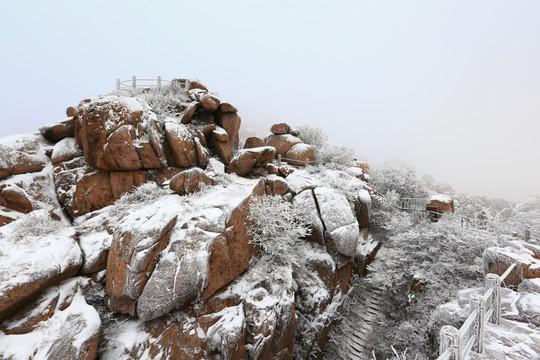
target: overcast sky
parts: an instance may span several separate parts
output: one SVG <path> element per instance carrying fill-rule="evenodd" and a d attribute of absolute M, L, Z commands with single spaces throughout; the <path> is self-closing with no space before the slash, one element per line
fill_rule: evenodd
<path fill-rule="evenodd" d="M 359 155 L 375 166 L 391 159 L 401 159 L 415 167 L 420 175 L 431 174 L 437 181 L 451 184 L 458 192 L 520 200 L 531 194 L 540 195 L 540 0 L 433 1 L 129 1 L 0 1 L 0 136 L 35 131 L 43 124 L 65 117 L 65 108 L 83 99 L 113 91 L 116 78 L 128 79 L 133 75 L 144 78 L 161 76 L 165 79 L 176 77 L 198 78 L 238 108 L 245 127 L 259 132 L 277 121 L 293 125 L 309 124 L 325 129 L 333 144 L 353 147 Z"/>

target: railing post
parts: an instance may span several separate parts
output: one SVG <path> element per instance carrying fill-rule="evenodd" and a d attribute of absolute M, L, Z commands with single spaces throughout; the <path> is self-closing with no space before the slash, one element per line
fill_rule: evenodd
<path fill-rule="evenodd" d="M 439 355 L 442 355 L 446 350 L 451 349 L 452 353 L 451 359 L 456 360 L 460 360 L 460 346 L 459 331 L 454 326 L 446 325 L 441 328 L 440 333 L 440 342 Z"/>
<path fill-rule="evenodd" d="M 309 158 L 306 158 L 305 161 L 305 167 L 308 167 L 309 165 Z"/>
<path fill-rule="evenodd" d="M 121 82 L 120 79 L 117 79 L 116 82 L 116 89 L 117 91 L 120 90 L 120 86 Z"/>
<path fill-rule="evenodd" d="M 527 230 L 525 232 L 525 240 L 527 243 L 530 239 L 530 232 L 531 231 Z"/>
<path fill-rule="evenodd" d="M 161 89 L 161 76 L 158 76 L 157 79 L 157 88 L 160 89 Z"/>
<path fill-rule="evenodd" d="M 489 306 L 493 308 L 493 313 L 492 318 L 487 320 L 499 326 L 500 325 L 501 313 L 501 286 L 500 288 L 501 281 L 500 277 L 496 274 L 488 273 L 485 280 L 485 290 L 493 289 L 491 304 L 491 306 Z"/>
<path fill-rule="evenodd" d="M 484 331 L 485 306 L 482 294 L 472 294 L 470 298 L 470 310 L 472 313 L 475 309 L 477 312 L 477 316 L 473 328 L 476 335 L 476 340 L 475 344 L 477 353 L 483 353 Z"/>
<path fill-rule="evenodd" d="M 278 154 L 278 167 L 281 167 L 281 154 Z"/>
<path fill-rule="evenodd" d="M 135 89 L 136 87 L 136 76 L 132 76 L 132 88 Z"/>

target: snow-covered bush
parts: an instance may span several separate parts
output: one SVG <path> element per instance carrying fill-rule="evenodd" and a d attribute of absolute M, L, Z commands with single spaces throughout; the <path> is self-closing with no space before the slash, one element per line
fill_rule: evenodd
<path fill-rule="evenodd" d="M 328 137 L 322 129 L 309 125 L 303 125 L 298 127 L 300 133 L 298 137 L 305 143 L 310 145 L 313 147 L 315 155 L 315 161 L 317 165 L 323 165 L 332 168 L 339 168 L 350 165 L 357 158 L 353 149 L 345 146 L 336 146 L 328 144 Z"/>
<path fill-rule="evenodd" d="M 40 237 L 57 232 L 63 225 L 61 221 L 53 220 L 51 216 L 52 212 L 52 206 L 51 208 L 35 210 L 10 224 L 9 223 L 7 235 L 15 241 L 19 241 L 34 237 Z M 0 237 L 6 236 L 1 232 L 0 233 Z"/>
<path fill-rule="evenodd" d="M 186 102 L 191 101 L 188 92 L 180 86 L 172 84 L 170 85 L 165 85 L 160 88 L 153 87 L 148 89 L 138 88 L 133 89 L 131 88 L 126 88 L 115 92 L 115 94 L 133 97 L 137 97 L 146 101 L 149 105 L 154 113 L 158 115 L 171 115 L 173 116 L 180 113 L 185 110 Z"/>
<path fill-rule="evenodd" d="M 153 182 L 147 182 L 129 192 L 123 195 L 116 201 L 111 210 L 110 215 L 114 217 L 123 217 L 128 213 L 133 206 L 140 207 L 151 204 L 152 203 L 167 193 L 167 191 Z"/>
<path fill-rule="evenodd" d="M 315 159 L 317 164 L 324 165 L 331 168 L 340 168 L 351 165 L 356 159 L 355 153 L 353 149 L 345 146 L 337 146 L 326 144 L 316 152 Z"/>
<path fill-rule="evenodd" d="M 302 125 L 297 128 L 299 132 L 299 138 L 305 143 L 310 145 L 314 148 L 316 152 L 320 149 L 327 144 L 328 138 L 327 134 L 321 129 L 310 125 Z"/>
<path fill-rule="evenodd" d="M 248 229 L 248 233 L 252 238 L 251 243 L 258 245 L 264 253 L 269 256 L 271 260 L 281 264 L 298 265 L 298 255 L 295 249 L 295 245 L 302 238 L 309 235 L 310 230 L 304 214 L 300 209 L 296 208 L 279 196 L 266 196 L 255 197 L 250 204 L 250 211 L 247 219 L 253 224 Z"/>
<path fill-rule="evenodd" d="M 426 197 L 429 195 L 429 191 L 422 181 L 418 179 L 415 169 L 399 162 L 387 162 L 381 167 L 375 167 L 371 172 L 372 187 L 383 195 L 392 190 L 396 191 L 401 197 Z"/>

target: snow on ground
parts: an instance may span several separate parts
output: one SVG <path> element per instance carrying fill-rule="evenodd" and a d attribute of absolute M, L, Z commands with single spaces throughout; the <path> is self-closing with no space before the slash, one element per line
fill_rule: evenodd
<path fill-rule="evenodd" d="M 486 326 L 484 343 L 485 349 L 484 354 L 472 354 L 471 359 L 506 359 L 527 360 L 540 359 L 540 293 L 534 292 L 516 292 L 504 287 L 501 291 L 501 305 L 502 317 L 500 326 L 490 323 Z M 459 291 L 456 300 L 441 306 L 435 311 L 448 319 L 460 319 L 461 323 L 469 316 L 469 299 L 472 294 L 484 294 L 484 288 L 472 288 Z"/>
<path fill-rule="evenodd" d="M 71 303 L 67 308 L 55 312 L 52 317 L 45 321 L 40 322 L 38 326 L 32 331 L 24 334 L 16 334 L 6 335 L 0 332 L 0 358 L 7 358 L 15 360 L 22 359 L 43 359 L 72 357 L 79 358 L 87 342 L 99 335 L 101 324 L 100 318 L 96 310 L 91 306 L 87 304 L 79 289 L 73 296 Z M 60 286 L 60 295 L 65 297 L 63 293 L 64 288 Z"/>
<path fill-rule="evenodd" d="M 57 227 L 55 232 L 38 236 L 31 236 L 29 228 L 22 223 L 28 216 L 0 228 L 0 261 L 3 269 L 0 273 L 0 297 L 5 296 L 8 292 L 25 284 L 41 279 L 46 279 L 63 272 L 70 266 L 74 266 L 82 262 L 81 251 L 74 238 L 75 232 L 73 228 L 66 228 L 59 226 L 60 222 L 54 222 L 52 225 Z M 44 210 L 38 210 L 33 213 L 44 212 Z M 49 216 L 46 212 L 42 216 Z"/>

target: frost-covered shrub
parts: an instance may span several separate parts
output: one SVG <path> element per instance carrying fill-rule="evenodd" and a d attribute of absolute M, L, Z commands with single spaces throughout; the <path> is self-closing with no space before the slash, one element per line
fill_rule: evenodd
<path fill-rule="evenodd" d="M 62 222 L 51 219 L 52 208 L 47 209 L 41 209 L 33 211 L 9 225 L 9 235 L 13 240 L 18 241 L 33 237 L 40 237 L 57 232 L 63 226 Z M 0 237 L 4 236 L 4 234 L 0 232 Z"/>
<path fill-rule="evenodd" d="M 148 182 L 134 189 L 130 192 L 123 195 L 116 201 L 111 210 L 110 215 L 114 217 L 121 217 L 128 213 L 130 209 L 134 206 L 140 207 L 151 204 L 161 197 L 168 193 L 167 191 L 156 184 L 152 182 Z"/>
<path fill-rule="evenodd" d="M 351 164 L 356 158 L 355 151 L 351 148 L 343 146 L 336 146 L 328 144 L 328 137 L 322 129 L 309 125 L 303 125 L 298 127 L 300 133 L 298 137 L 305 143 L 310 145 L 313 147 L 315 155 L 315 161 L 317 165 L 324 165 L 325 167 L 336 168 L 340 168 Z"/>
<path fill-rule="evenodd" d="M 356 159 L 355 153 L 353 149 L 345 146 L 336 146 L 327 144 L 322 147 L 317 151 L 315 156 L 317 164 L 323 165 L 327 167 L 334 168 L 340 168 L 351 165 Z"/>
<path fill-rule="evenodd" d="M 299 132 L 298 136 L 303 142 L 312 146 L 316 153 L 320 149 L 326 144 L 327 144 L 328 138 L 327 134 L 321 129 L 310 125 L 302 125 L 297 128 Z"/>
<path fill-rule="evenodd" d="M 393 190 L 398 193 L 402 197 L 415 197 L 420 198 L 429 196 L 429 191 L 422 181 L 418 179 L 415 169 L 404 164 L 396 162 L 387 162 L 381 167 L 375 167 L 371 172 L 372 185 L 374 189 L 383 194 Z"/>
<path fill-rule="evenodd" d="M 170 85 L 165 85 L 160 88 L 153 87 L 148 89 L 138 88 L 133 89 L 131 88 L 126 88 L 115 92 L 115 94 L 133 97 L 137 97 L 146 101 L 149 105 L 154 113 L 161 115 L 175 115 L 182 112 L 185 108 L 187 102 L 191 101 L 188 92 L 180 86 L 172 84 Z"/>
<path fill-rule="evenodd" d="M 304 214 L 300 209 L 296 208 L 279 196 L 266 196 L 255 197 L 250 204 L 250 212 L 247 218 L 252 224 L 248 229 L 248 233 L 252 238 L 251 243 L 258 245 L 264 253 L 270 257 L 273 261 L 283 264 L 297 265 L 299 259 L 294 245 L 302 238 L 308 235 L 310 231 Z"/>

